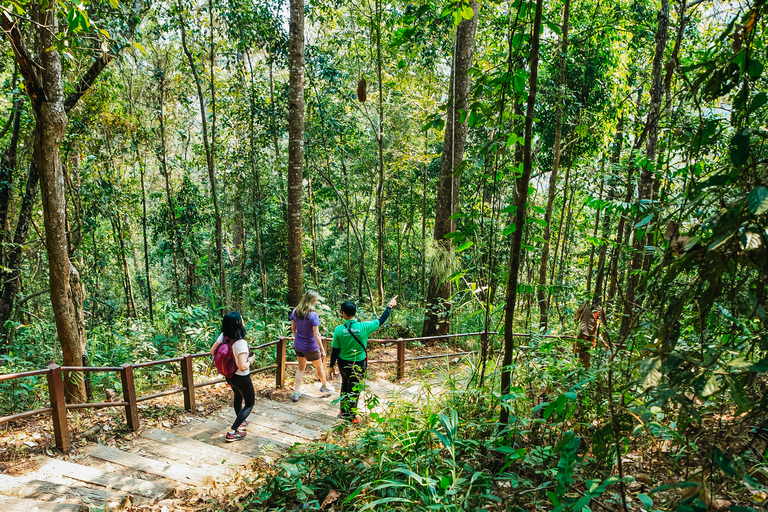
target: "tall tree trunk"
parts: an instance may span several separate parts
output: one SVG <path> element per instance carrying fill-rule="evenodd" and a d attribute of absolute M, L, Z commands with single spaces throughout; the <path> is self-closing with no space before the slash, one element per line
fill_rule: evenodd
<path fill-rule="evenodd" d="M 420 292 L 422 299 L 426 292 L 426 260 L 427 244 L 426 225 L 427 203 L 427 196 L 428 180 L 427 165 L 425 162 L 423 169 L 422 197 L 421 210 L 422 217 L 421 228 L 421 237 L 422 247 L 420 265 L 421 274 L 420 277 Z M 426 136 L 425 138 L 425 147 L 426 145 Z"/>
<path fill-rule="evenodd" d="M 661 7 L 657 16 L 657 31 L 655 39 L 655 50 L 652 68 L 649 111 L 646 123 L 647 138 L 646 153 L 646 163 L 641 173 L 638 191 L 638 211 L 634 221 L 640 220 L 648 214 L 641 209 L 644 201 L 650 201 L 652 197 L 658 137 L 658 133 L 663 91 L 663 79 L 662 74 L 664 55 L 668 39 L 669 17 L 669 0 L 662 0 Z M 644 252 L 644 235 L 638 236 L 636 231 L 633 244 L 634 251 L 624 296 L 624 310 L 620 330 L 620 336 L 627 336 L 637 317 L 637 309 L 640 301 L 636 294 L 640 276 L 638 271 L 642 268 Z"/>
<path fill-rule="evenodd" d="M 164 179 L 166 196 L 171 225 L 172 244 L 173 248 L 172 254 L 173 272 L 173 286 L 177 303 L 181 302 L 179 267 L 178 263 L 179 257 L 184 261 L 182 246 L 179 235 L 175 204 L 172 193 L 170 171 L 167 161 L 167 151 L 164 107 L 165 105 L 165 77 L 164 70 L 158 66 L 158 104 L 157 114 L 160 133 L 159 141 L 160 145 L 156 153 L 159 163 L 161 173 Z"/>
<path fill-rule="evenodd" d="M 624 243 L 626 227 L 628 211 L 626 214 L 620 216 L 617 228 L 617 236 L 615 246 L 612 252 L 609 270 L 609 283 L 607 297 L 607 302 L 612 303 L 619 284 L 618 273 L 618 264 Z M 624 203 L 629 204 L 632 200 L 634 193 L 634 169 L 635 153 L 642 145 L 647 134 L 647 130 L 643 130 L 635 139 L 630 155 L 630 159 L 627 171 L 626 191 L 624 198 Z M 638 91 L 636 103 L 636 114 L 635 125 L 638 125 L 641 114 L 642 98 L 643 91 L 641 87 Z"/>
<path fill-rule="evenodd" d="M 5 244 L 11 240 L 8 213 L 11 197 L 11 187 L 17 165 L 17 153 L 20 130 L 20 125 L 21 115 L 23 108 L 23 98 L 19 96 L 14 99 L 12 112 L 8 122 L 11 127 L 11 136 L 9 140 L 8 145 L 0 158 L 0 233 L 2 233 L 0 248 L 0 263 L 5 264 L 5 255 L 6 249 Z M 13 80 L 15 89 L 16 74 L 14 74 Z"/>
<path fill-rule="evenodd" d="M 12 317 L 21 282 L 21 266 L 24 245 L 32 218 L 32 212 L 36 201 L 39 184 L 39 175 L 36 163 L 32 160 L 29 167 L 29 172 L 27 177 L 25 194 L 22 201 L 13 239 L 13 246 L 7 256 L 6 263 L 7 270 L 3 273 L 2 294 L 2 300 L 0 300 L 0 328 L 6 341 L 10 342 L 10 333 L 5 326 Z"/>
<path fill-rule="evenodd" d="M 381 0 L 376 0 L 375 4 L 376 8 L 376 40 L 377 62 L 378 100 L 378 131 L 377 135 L 378 157 L 378 173 L 377 194 L 376 198 L 377 204 L 377 261 L 376 282 L 378 298 L 380 302 L 384 302 L 384 274 L 383 270 L 384 248 L 384 188 L 385 174 L 383 156 L 383 99 L 382 76 L 381 33 Z"/>
<path fill-rule="evenodd" d="M 601 212 L 602 208 L 598 207 L 596 211 L 592 237 L 592 242 L 590 245 L 590 255 L 588 268 L 586 289 L 588 294 L 590 292 L 594 265 L 595 247 L 595 243 L 600 222 Z M 604 182 L 601 177 L 599 193 L 599 201 L 602 201 L 604 189 Z M 604 169 L 604 160 L 603 162 L 601 176 L 603 175 Z"/>
<path fill-rule="evenodd" d="M 557 238 L 553 255 L 549 284 L 550 288 L 554 285 L 556 271 L 558 260 L 558 255 L 560 244 L 564 239 L 563 234 L 563 224 L 567 216 L 567 209 L 569 198 L 568 192 L 570 177 L 570 173 L 573 161 L 572 156 L 568 162 L 565 179 L 563 187 L 563 204 L 559 221 Z M 551 288 L 547 295 L 547 304 L 549 304 L 552 293 Z"/>
<path fill-rule="evenodd" d="M 505 327 L 504 350 L 501 379 L 501 396 L 509 395 L 511 380 L 511 366 L 514 349 L 514 323 L 522 246 L 523 232 L 525 223 L 529 184 L 533 165 L 532 152 L 532 128 L 535 111 L 535 103 L 537 91 L 539 49 L 543 0 L 537 0 L 533 27 L 531 35 L 529 87 L 525 118 L 525 139 L 523 153 L 523 173 L 516 181 L 515 188 L 516 192 L 515 203 L 517 207 L 514 221 L 517 228 L 513 234 L 510 249 L 509 275 L 504 309 L 505 313 Z M 499 423 L 508 424 L 510 416 L 508 408 L 502 406 Z"/>
<path fill-rule="evenodd" d="M 287 301 L 289 306 L 297 305 L 303 293 L 303 273 L 302 250 L 303 231 L 302 220 L 302 193 L 304 124 L 304 0 L 290 0 L 290 20 L 289 65 L 289 103 L 288 126 L 289 137 L 288 164 L 288 197 L 287 202 L 288 246 L 287 279 L 288 290 Z"/>
<path fill-rule="evenodd" d="M 461 112 L 466 109 L 470 83 L 468 73 L 473 61 L 479 4 L 473 0 L 469 3 L 475 14 L 470 20 L 462 20 L 456 29 L 454 55 L 454 62 L 452 67 L 448 95 L 449 97 L 436 203 L 434 241 L 437 250 L 452 254 L 452 242 L 446 239 L 445 235 L 455 230 L 455 219 L 450 218 L 458 209 L 457 201 L 460 179 L 457 170 L 462 163 L 468 128 L 468 122 L 459 123 Z M 450 306 L 451 286 L 438 269 L 432 267 L 428 287 L 422 336 L 448 334 L 450 327 Z"/>
<path fill-rule="evenodd" d="M 277 121 L 278 117 L 276 108 L 275 107 L 274 88 L 273 69 L 273 58 L 270 56 L 269 63 L 269 79 L 270 101 L 270 105 L 272 109 L 272 118 L 273 122 L 272 131 L 272 135 L 274 150 L 274 156 L 276 166 L 280 156 L 280 152 L 278 142 L 278 136 Z"/>
<path fill-rule="evenodd" d="M 251 107 L 249 113 L 249 159 L 253 184 L 252 189 L 252 200 L 257 260 L 261 282 L 263 311 L 263 317 L 267 318 L 267 282 L 268 278 L 263 251 L 261 203 L 262 199 L 261 176 L 256 161 L 255 114 L 256 116 L 254 75 L 250 53 L 246 50 L 246 55 L 249 67 L 250 83 L 249 99 Z M 272 63 L 270 60 L 270 101 L 274 102 L 272 79 Z M 279 151 L 275 134 L 275 162 L 279 156 Z M 265 337 L 268 331 L 265 327 Z"/>
<path fill-rule="evenodd" d="M 178 12 L 181 34 L 182 49 L 188 61 L 196 87 L 200 111 L 203 135 L 203 143 L 211 191 L 211 198 L 214 210 L 214 214 L 216 237 L 216 251 L 219 269 L 219 294 L 223 305 L 227 303 L 227 292 L 225 268 L 223 249 L 222 219 L 219 207 L 215 171 L 215 156 L 216 142 L 215 138 L 216 120 L 216 112 L 214 70 L 215 48 L 213 37 L 213 13 L 212 0 L 208 2 L 211 30 L 210 55 L 211 74 L 210 78 L 211 94 L 212 120 L 210 139 L 207 120 L 208 114 L 204 95 L 202 89 L 202 81 L 200 77 L 192 54 L 188 47 L 186 26 L 183 13 L 183 6 L 181 0 L 178 1 Z M 187 263 L 188 277 L 190 268 Z"/>
<path fill-rule="evenodd" d="M 142 228 L 143 250 L 145 269 L 145 277 L 147 285 L 147 295 L 150 324 L 154 325 L 153 300 L 148 247 L 147 224 L 146 190 L 145 183 L 145 167 L 142 162 L 139 162 L 141 191 L 142 197 Z M 136 149 L 138 161 L 138 145 Z"/>
<path fill-rule="evenodd" d="M 120 263 L 123 269 L 123 278 L 124 290 L 126 301 L 126 316 L 132 318 L 137 318 L 136 307 L 131 280 L 131 276 L 126 255 L 125 245 L 124 241 L 121 217 L 118 211 L 112 219 L 113 229 L 114 234 L 119 247 L 119 257 Z"/>
<path fill-rule="evenodd" d="M 6 323 L 10 319 L 14 305 L 19 284 L 11 282 L 20 280 L 20 258 L 13 258 L 16 247 L 11 245 L 10 254 L 6 254 L 7 247 L 11 241 L 8 213 L 10 202 L 12 181 L 17 165 L 17 152 L 20 129 L 20 121 L 23 104 L 23 99 L 19 96 L 14 102 L 14 108 L 8 122 L 12 127 L 10 140 L 0 160 L 0 230 L 2 234 L 0 242 L 0 258 L 2 282 L 2 295 L 0 295 L 0 352 L 10 345 Z M 22 217 L 23 209 L 20 213 L 19 224 L 23 221 Z M 35 175 L 35 192 L 37 189 L 37 179 Z M 16 80 L 16 74 L 14 74 L 14 89 Z M 31 216 L 31 208 L 26 213 Z M 27 227 L 30 221 L 26 219 Z M 9 291 L 7 298 L 5 290 Z M 18 265 L 13 267 L 12 263 Z"/>
<path fill-rule="evenodd" d="M 316 290 L 319 287 L 317 245 L 316 213 L 313 192 L 313 181 L 310 173 L 308 180 L 308 197 L 309 205 L 310 227 L 310 237 L 312 241 L 312 269 L 313 283 Z"/>
<path fill-rule="evenodd" d="M 44 9 L 33 9 L 35 41 L 40 62 L 35 63 L 25 47 L 18 26 L 11 21 L 6 12 L 2 17 L 3 27 L 8 34 L 35 114 L 36 124 L 34 135 L 33 154 L 39 172 L 49 268 L 50 295 L 56 323 L 59 342 L 62 348 L 63 362 L 65 366 L 80 366 L 82 362 L 82 342 L 78 328 L 73 294 L 70 285 L 70 276 L 78 273 L 69 260 L 67 236 L 65 184 L 63 168 L 59 150 L 68 122 L 64 104 L 61 58 L 55 46 L 54 35 L 57 31 L 57 4 L 51 3 Z M 85 401 L 86 395 L 83 380 L 80 376 L 66 376 L 65 381 L 65 392 L 69 401 Z"/>
<path fill-rule="evenodd" d="M 592 305 L 594 309 L 602 305 L 603 300 L 605 267 L 610 229 L 612 218 L 609 210 L 606 210 L 603 216 L 602 233 L 599 249 L 596 275 L 595 280 L 595 291 L 593 295 L 593 301 Z M 619 119 L 617 126 L 616 140 L 610 162 L 610 177 L 607 181 L 608 191 L 607 199 L 609 203 L 616 198 L 616 192 L 613 173 L 620 159 L 624 134 L 624 115 L 622 114 Z"/>
<path fill-rule="evenodd" d="M 564 93 L 567 85 L 566 76 L 566 56 L 568 45 L 568 38 L 570 7 L 570 0 L 565 0 L 563 11 L 563 19 L 560 54 L 560 64 L 559 89 L 556 110 L 556 121 L 554 139 L 554 152 L 552 169 L 549 180 L 547 204 L 545 214 L 545 224 L 542 235 L 543 241 L 541 252 L 541 259 L 539 271 L 539 279 L 536 293 L 539 307 L 539 326 L 541 330 L 547 330 L 549 302 L 545 290 L 550 246 L 552 211 L 556 194 L 557 178 L 562 151 L 561 142 L 563 111 L 565 97 Z"/>

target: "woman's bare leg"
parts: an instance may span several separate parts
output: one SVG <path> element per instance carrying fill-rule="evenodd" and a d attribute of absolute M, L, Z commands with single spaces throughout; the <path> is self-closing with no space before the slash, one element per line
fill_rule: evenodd
<path fill-rule="evenodd" d="M 323 387 L 327 387 L 326 376 L 324 369 L 323 360 L 319 359 L 312 362 L 316 369 L 319 377 L 320 377 L 321 381 Z"/>
<path fill-rule="evenodd" d="M 307 360 L 303 357 L 297 357 L 298 364 L 298 368 L 296 373 L 294 387 L 294 393 L 301 393 L 301 386 L 305 371 Z"/>

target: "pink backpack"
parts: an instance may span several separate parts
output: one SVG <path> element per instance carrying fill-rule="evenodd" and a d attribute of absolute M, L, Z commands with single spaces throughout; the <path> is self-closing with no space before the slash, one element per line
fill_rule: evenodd
<path fill-rule="evenodd" d="M 232 341 L 225 337 L 217 347 L 214 353 L 214 363 L 219 373 L 226 378 L 230 378 L 235 374 L 238 369 L 232 345 Z"/>

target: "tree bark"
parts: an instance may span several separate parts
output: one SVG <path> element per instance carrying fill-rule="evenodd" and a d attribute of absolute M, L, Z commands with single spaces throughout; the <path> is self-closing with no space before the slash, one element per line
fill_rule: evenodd
<path fill-rule="evenodd" d="M 643 203 L 652 200 L 659 125 L 663 91 L 663 80 L 662 75 L 664 55 L 668 39 L 669 17 L 669 0 L 662 0 L 661 7 L 657 16 L 658 25 L 655 40 L 655 50 L 652 68 L 650 96 L 650 105 L 646 125 L 647 138 L 646 151 L 646 162 L 641 172 L 638 190 L 638 207 L 635 224 L 648 214 L 642 210 Z M 634 254 L 631 263 L 624 296 L 624 309 L 620 330 L 620 336 L 627 336 L 637 317 L 640 300 L 636 295 L 636 291 L 640 278 L 639 272 L 642 268 L 644 252 L 644 235 L 639 236 L 635 233 L 633 245 Z"/>
<path fill-rule="evenodd" d="M 561 144 L 564 92 L 567 85 L 566 78 L 566 56 L 568 45 L 568 38 L 570 7 L 570 0 L 565 0 L 563 11 L 563 20 L 560 53 L 560 63 L 559 90 L 556 111 L 556 121 L 554 139 L 554 152 L 552 170 L 550 176 L 548 188 L 548 196 L 542 237 L 544 241 L 542 245 L 538 286 L 536 291 L 539 308 L 539 326 L 541 330 L 547 330 L 549 302 L 545 292 L 549 255 L 551 232 L 552 211 L 556 194 L 557 178 L 562 151 Z"/>
<path fill-rule="evenodd" d="M 302 214 L 302 192 L 304 136 L 304 0 L 290 0 L 289 47 L 289 100 L 288 129 L 289 135 L 288 174 L 287 178 L 288 188 L 287 208 L 286 212 L 288 228 L 288 247 L 287 280 L 288 289 L 287 300 L 289 306 L 297 305 L 303 293 L 303 278 L 302 245 L 303 237 Z"/>
<path fill-rule="evenodd" d="M 70 277 L 78 274 L 69 259 L 67 235 L 65 185 L 63 168 L 59 149 L 68 124 L 64 103 L 61 57 L 55 48 L 54 35 L 57 31 L 56 4 L 51 2 L 46 9 L 34 10 L 35 32 L 35 41 L 40 63 L 35 63 L 23 44 L 20 31 L 7 12 L 1 14 L 3 27 L 10 37 L 12 47 L 26 86 L 36 119 L 33 147 L 34 160 L 39 171 L 49 271 L 50 296 L 65 366 L 80 366 L 82 362 L 82 341 L 78 327 L 76 308 L 72 300 L 77 300 L 70 285 Z M 81 376 L 65 375 L 65 393 L 69 401 L 82 401 L 86 399 L 85 386 Z"/>
<path fill-rule="evenodd" d="M 11 332 L 6 327 L 7 321 L 12 318 L 16 300 L 21 284 L 21 264 L 24 246 L 32 217 L 32 211 L 36 201 L 39 185 L 39 175 L 36 163 L 32 160 L 27 178 L 25 194 L 21 204 L 18 221 L 16 225 L 12 248 L 7 256 L 6 265 L 8 270 L 4 272 L 2 287 L 2 299 L 0 303 L 0 332 L 7 343 L 10 343 Z"/>
<path fill-rule="evenodd" d="M 522 247 L 523 232 L 525 223 L 529 184 L 533 165 L 532 152 L 532 128 L 535 111 L 535 104 L 537 89 L 539 50 L 543 0 L 537 0 L 533 27 L 531 35 L 529 91 L 527 101 L 525 120 L 525 140 L 523 152 L 523 174 L 515 181 L 516 199 L 515 224 L 517 228 L 513 234 L 510 249 L 509 275 L 504 309 L 505 313 L 505 323 L 504 350 L 501 379 L 501 397 L 509 395 L 511 380 L 511 366 L 514 347 L 514 322 Z M 500 415 L 500 423 L 507 424 L 510 417 L 508 407 L 502 407 Z"/>
<path fill-rule="evenodd" d="M 181 33 L 182 49 L 188 61 L 196 87 L 200 111 L 202 128 L 203 142 L 211 191 L 211 198 L 214 210 L 216 245 L 216 249 L 219 271 L 219 287 L 220 299 L 224 305 L 227 301 L 227 292 L 225 266 L 223 251 L 223 237 L 222 220 L 218 202 L 218 197 L 215 172 L 215 132 L 216 126 L 214 66 L 215 50 L 213 39 L 213 21 L 212 0 L 209 0 L 209 14 L 211 22 L 211 43 L 210 47 L 211 69 L 211 77 L 210 81 L 211 91 L 212 121 L 210 139 L 209 135 L 206 104 L 202 89 L 202 81 L 200 77 L 192 54 L 188 47 L 186 29 L 181 0 L 178 1 L 178 12 Z M 188 276 L 190 268 L 187 264 Z"/>
<path fill-rule="evenodd" d="M 468 73 L 473 61 L 478 13 L 479 6 L 475 1 L 471 0 L 470 4 L 475 14 L 470 20 L 462 20 L 456 29 L 454 57 L 449 86 L 449 98 L 440 168 L 440 174 L 436 202 L 434 241 L 437 250 L 450 252 L 452 247 L 451 241 L 444 236 L 455 230 L 456 221 L 450 217 L 458 210 L 458 194 L 460 186 L 459 168 L 462 162 L 468 129 L 468 122 L 459 123 L 462 110 L 466 110 L 470 83 Z M 447 334 L 450 328 L 450 308 L 451 284 L 433 268 L 429 280 L 422 336 L 429 336 Z"/>
<path fill-rule="evenodd" d="M 177 302 L 181 302 L 180 282 L 178 264 L 179 255 L 178 252 L 182 252 L 181 257 L 182 261 L 184 260 L 182 246 L 179 239 L 175 203 L 172 195 L 170 170 L 167 161 L 167 151 L 164 107 L 165 101 L 165 77 L 163 68 L 158 65 L 158 106 L 157 113 L 160 132 L 159 141 L 160 145 L 156 153 L 159 163 L 161 173 L 164 179 L 166 196 L 171 225 L 172 244 L 173 248 L 172 254 L 173 270 L 173 282 L 174 290 Z"/>
<path fill-rule="evenodd" d="M 377 205 L 377 261 L 376 282 L 378 298 L 380 302 L 384 302 L 384 273 L 383 269 L 384 263 L 384 237 L 385 233 L 384 226 L 384 189 L 385 173 L 383 155 L 383 99 L 382 76 L 381 33 L 381 0 L 376 0 L 376 40 L 377 62 L 378 100 L 378 131 L 377 136 L 378 162 Z"/>
<path fill-rule="evenodd" d="M 602 229 L 602 234 L 599 247 L 597 267 L 592 307 L 593 310 L 602 305 L 603 300 L 605 267 L 610 229 L 612 218 L 609 209 L 603 214 Z M 616 193 L 613 175 L 614 169 L 620 159 L 624 134 L 624 117 L 622 113 L 617 125 L 616 139 L 610 162 L 610 177 L 607 181 L 608 190 L 607 195 L 608 202 L 613 201 L 616 197 Z"/>

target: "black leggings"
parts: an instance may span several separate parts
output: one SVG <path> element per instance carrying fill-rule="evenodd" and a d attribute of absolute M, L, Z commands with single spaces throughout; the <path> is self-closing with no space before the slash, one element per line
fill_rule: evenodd
<path fill-rule="evenodd" d="M 255 403 L 255 394 L 252 382 L 249 376 L 235 374 L 230 378 L 225 379 L 234 392 L 234 399 L 233 406 L 237 415 L 235 421 L 232 426 L 232 430 L 236 430 L 250 414 Z M 243 407 L 243 400 L 245 403 L 245 407 Z"/>
<path fill-rule="evenodd" d="M 355 362 L 346 360 L 339 358 L 339 371 L 342 378 L 342 382 L 340 396 L 340 412 L 342 417 L 347 418 L 351 417 L 356 414 L 358 401 L 360 393 L 359 383 L 365 376 L 367 365 L 367 360 Z"/>

